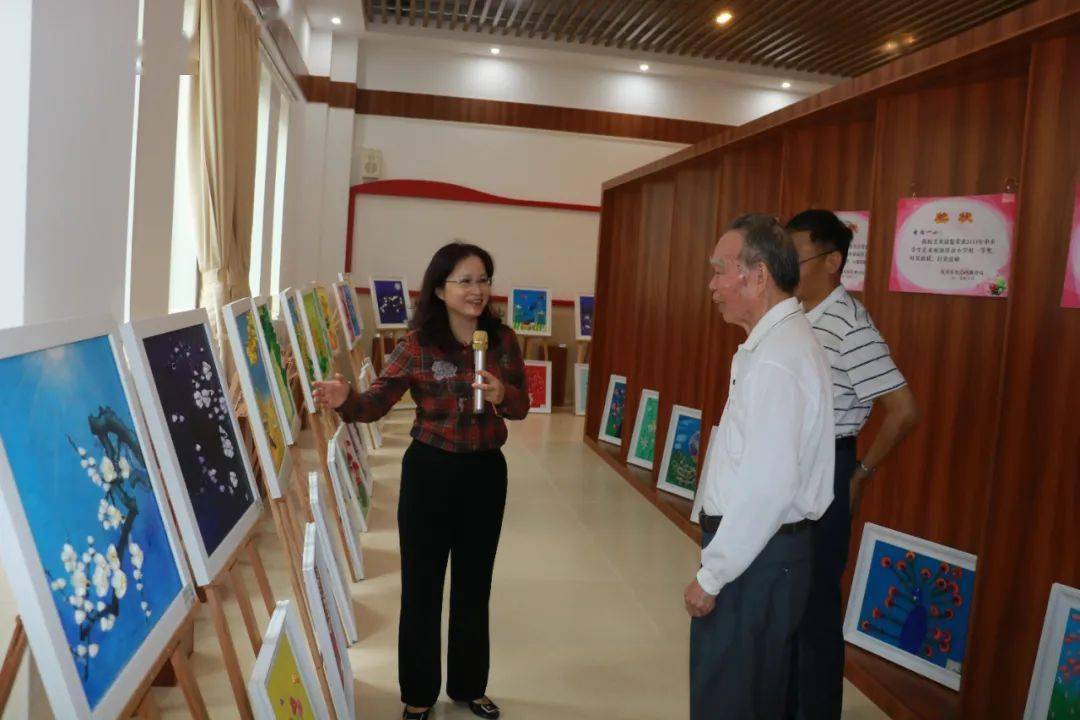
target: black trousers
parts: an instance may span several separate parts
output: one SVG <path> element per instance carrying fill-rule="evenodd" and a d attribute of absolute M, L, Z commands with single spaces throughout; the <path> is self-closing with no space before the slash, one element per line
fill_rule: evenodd
<path fill-rule="evenodd" d="M 806 527 L 793 533 L 775 535 L 745 571 L 732 582 L 722 588 L 716 599 L 716 606 L 708 616 L 691 620 L 690 653 L 690 720 L 777 720 L 783 717 L 794 634 L 804 609 L 810 580 L 813 550 L 811 527 Z M 702 541 L 703 547 L 713 540 L 713 534 L 705 533 Z"/>
<path fill-rule="evenodd" d="M 507 491 L 507 466 L 501 450 L 466 453 L 451 453 L 414 441 L 404 455 L 398 513 L 402 574 L 402 589 L 399 634 L 399 678 L 402 702 L 419 708 L 435 705 L 441 682 L 441 615 L 447 560 L 451 560 L 451 575 L 447 691 L 453 700 L 473 700 L 486 694 L 490 659 L 488 608 L 494 564 L 502 523 Z"/>
<path fill-rule="evenodd" d="M 805 612 L 797 632 L 788 700 L 788 718 L 800 720 L 840 720 L 842 705 L 845 643 L 843 637 L 843 599 L 841 593 L 841 581 L 847 564 L 852 522 L 850 511 L 850 479 L 856 464 L 856 438 L 841 438 L 836 440 L 834 483 L 834 500 L 824 515 L 814 526 L 813 535 L 815 559 L 809 596 Z"/>

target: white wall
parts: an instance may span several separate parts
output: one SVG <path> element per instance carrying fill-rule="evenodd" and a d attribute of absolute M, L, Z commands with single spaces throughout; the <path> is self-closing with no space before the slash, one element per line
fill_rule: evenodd
<path fill-rule="evenodd" d="M 424 179 L 451 182 L 505 197 L 599 206 L 602 182 L 607 178 L 669 154 L 682 145 L 597 136 L 469 124 L 380 117 L 357 116 L 356 141 L 383 150 L 386 178 Z M 434 250 L 455 237 L 479 244 L 492 252 L 498 265 L 496 291 L 503 295 L 511 284 L 551 286 L 556 298 L 571 299 L 575 293 L 593 290 L 599 218 L 598 213 L 359 195 L 356 201 L 352 273 L 361 281 L 371 274 L 405 275 L 415 288 Z"/>
<path fill-rule="evenodd" d="M 676 68 L 667 73 L 637 71 L 637 61 L 602 62 L 591 66 L 585 59 L 565 53 L 549 52 L 543 55 L 507 46 L 497 58 L 489 53 L 490 44 L 447 44 L 420 41 L 409 37 L 368 34 L 360 44 L 361 75 L 357 81 L 361 89 L 388 90 L 590 109 L 737 125 L 769 113 L 805 97 L 809 92 L 783 91 L 777 78 L 766 88 L 759 77 L 747 75 L 742 83 L 737 73 L 704 73 L 698 69 Z M 662 59 L 648 60 L 657 69 Z"/>
<path fill-rule="evenodd" d="M 0 216 L 3 220 L 3 230 L 0 234 L 0 319 L 0 328 L 19 325 L 23 323 L 25 292 L 26 186 L 29 143 L 31 40 L 30 32 L 32 17 L 31 0 L 7 0 L 0 3 L 0 66 L 7 69 L 4 110 L 0 115 L 0 181 Z"/>

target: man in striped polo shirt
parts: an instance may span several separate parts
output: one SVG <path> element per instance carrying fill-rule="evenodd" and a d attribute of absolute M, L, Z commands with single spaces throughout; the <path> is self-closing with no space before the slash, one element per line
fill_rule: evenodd
<path fill-rule="evenodd" d="M 801 276 L 796 294 L 828 357 L 832 375 L 836 442 L 833 503 L 814 528 L 815 560 L 807 608 L 797 631 L 788 706 L 789 718 L 839 720 L 843 693 L 844 647 L 842 617 L 841 579 L 847 562 L 852 522 L 864 487 L 879 466 L 917 423 L 919 412 L 912 392 L 890 356 L 889 348 L 864 307 L 840 283 L 853 233 L 835 214 L 826 210 L 806 210 L 793 217 L 787 224 L 799 255 Z M 856 439 L 876 402 L 882 406 L 885 416 L 879 432 L 866 444 L 862 460 L 856 458 Z"/>

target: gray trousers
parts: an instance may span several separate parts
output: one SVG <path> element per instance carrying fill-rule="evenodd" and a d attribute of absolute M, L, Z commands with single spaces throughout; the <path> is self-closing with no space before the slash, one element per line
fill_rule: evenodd
<path fill-rule="evenodd" d="M 714 610 L 704 618 L 692 618 L 690 645 L 690 720 L 777 720 L 784 717 L 794 635 L 804 612 L 809 589 L 813 555 L 812 531 L 809 527 L 792 534 L 776 534 L 743 574 L 720 590 Z M 703 534 L 702 547 L 712 541 L 713 534 Z"/>

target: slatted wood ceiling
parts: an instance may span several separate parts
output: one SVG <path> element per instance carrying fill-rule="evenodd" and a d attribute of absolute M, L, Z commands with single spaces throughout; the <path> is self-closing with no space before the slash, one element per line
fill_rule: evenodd
<path fill-rule="evenodd" d="M 362 0 L 369 28 L 382 24 L 404 24 L 493 36 L 509 36 L 626 49 L 658 54 L 710 59 L 841 76 L 855 76 L 886 63 L 907 52 L 934 43 L 1026 4 L 1031 0 L 834 0 L 828 3 L 817 0 L 555 0 Z M 724 26 L 717 24 L 716 16 L 727 10 L 734 18 Z"/>

